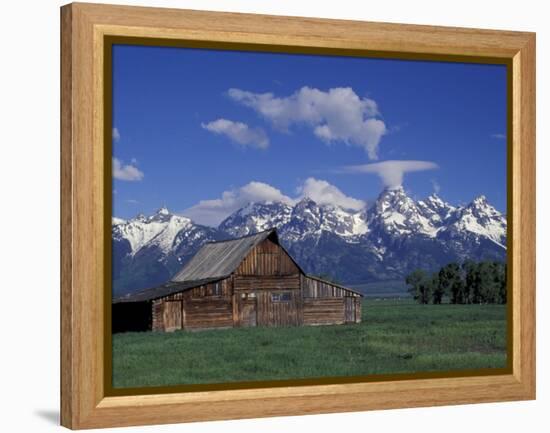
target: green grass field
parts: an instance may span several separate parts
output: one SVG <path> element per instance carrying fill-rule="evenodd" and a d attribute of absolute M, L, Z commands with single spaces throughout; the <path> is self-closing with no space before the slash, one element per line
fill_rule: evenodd
<path fill-rule="evenodd" d="M 377 374 L 426 372 L 486 368 L 501 368 L 506 366 L 506 305 L 418 305 L 409 300 L 387 300 L 363 299 L 363 323 L 354 325 L 282 328 L 247 328 L 193 332 L 114 334 L 113 339 L 113 384 L 114 388 L 187 384 L 368 375 Z"/>

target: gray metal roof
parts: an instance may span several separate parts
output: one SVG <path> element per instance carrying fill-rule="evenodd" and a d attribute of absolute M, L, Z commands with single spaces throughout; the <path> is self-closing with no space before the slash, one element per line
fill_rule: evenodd
<path fill-rule="evenodd" d="M 203 245 L 191 260 L 176 274 L 171 279 L 172 282 L 183 282 L 215 278 L 222 278 L 231 274 L 240 264 L 248 254 L 252 248 L 271 236 L 278 243 L 277 235 L 274 229 L 236 239 L 209 243 Z"/>

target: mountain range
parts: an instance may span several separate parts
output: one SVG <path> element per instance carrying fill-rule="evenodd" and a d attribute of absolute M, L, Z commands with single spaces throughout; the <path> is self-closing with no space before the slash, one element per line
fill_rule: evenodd
<path fill-rule="evenodd" d="M 187 217 L 171 213 L 164 207 L 151 216 L 140 215 L 128 220 L 113 218 L 112 229 L 113 294 L 118 295 L 163 283 L 182 267 L 205 242 L 243 236 L 275 227 L 284 246 L 306 272 L 332 278 L 344 284 L 356 284 L 402 279 L 409 272 L 418 268 L 434 270 L 451 261 L 492 259 L 506 260 L 506 217 L 492 206 L 483 195 L 464 206 L 453 206 L 434 194 L 423 200 L 414 200 L 400 187 L 383 190 L 375 202 L 359 211 L 352 211 L 333 205 L 319 204 L 307 197 L 292 205 L 280 202 L 251 202 L 229 216 L 216 228 L 197 224 Z"/>

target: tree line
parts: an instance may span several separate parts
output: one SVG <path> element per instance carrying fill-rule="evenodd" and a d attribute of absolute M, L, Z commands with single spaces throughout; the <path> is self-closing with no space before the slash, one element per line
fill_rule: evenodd
<path fill-rule="evenodd" d="M 507 271 L 507 267 L 505 263 L 494 261 L 487 261 L 475 262 L 468 260 L 461 264 L 457 263 L 449 263 L 435 272 L 431 273 L 418 269 L 407 275 L 405 281 L 408 286 L 408 291 L 419 304 L 440 304 L 445 300 L 454 304 L 472 304 L 491 303 L 506 304 L 507 300 Z"/>

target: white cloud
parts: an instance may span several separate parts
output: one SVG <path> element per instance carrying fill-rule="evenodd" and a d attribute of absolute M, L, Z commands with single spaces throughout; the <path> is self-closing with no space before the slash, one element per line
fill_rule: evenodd
<path fill-rule="evenodd" d="M 180 213 L 190 218 L 197 223 L 210 226 L 217 226 L 228 216 L 252 202 L 281 202 L 293 205 L 306 196 L 312 199 L 320 205 L 329 204 L 335 205 L 352 210 L 358 210 L 366 206 L 363 201 L 347 196 L 335 186 L 323 180 L 309 178 L 297 188 L 297 197 L 292 198 L 284 194 L 278 189 L 264 182 L 253 181 L 239 188 L 224 191 L 220 198 L 202 201 Z"/>
<path fill-rule="evenodd" d="M 250 128 L 247 124 L 240 122 L 236 122 L 221 118 L 208 123 L 201 123 L 202 128 L 214 133 L 227 136 L 228 138 L 244 147 L 253 147 L 261 149 L 266 149 L 269 145 L 269 139 L 262 128 Z"/>
<path fill-rule="evenodd" d="M 112 162 L 112 174 L 115 179 L 127 181 L 139 181 L 143 179 L 144 173 L 139 170 L 135 165 L 125 164 L 117 158 L 113 157 Z"/>
<path fill-rule="evenodd" d="M 435 169 L 439 168 L 437 164 L 427 161 L 403 160 L 390 160 L 382 162 L 344 167 L 343 172 L 352 173 L 370 173 L 377 174 L 381 179 L 385 186 L 391 189 L 394 189 L 402 185 L 404 174 L 410 172 L 415 172 Z"/>
<path fill-rule="evenodd" d="M 120 139 L 121 138 L 120 135 L 118 128 L 114 127 L 112 130 L 112 138 L 113 142 L 118 142 Z"/>
<path fill-rule="evenodd" d="M 243 207 L 250 202 L 273 201 L 277 201 L 292 204 L 293 200 L 289 197 L 285 195 L 279 190 L 268 184 L 261 182 L 253 181 L 239 188 L 222 192 L 221 198 L 208 200 L 202 200 L 197 204 L 183 211 L 182 214 L 201 224 L 212 226 L 216 226 L 228 216 L 237 210 Z"/>
<path fill-rule="evenodd" d="M 377 159 L 378 148 L 381 138 L 387 131 L 385 123 L 381 120 L 376 118 L 379 114 L 376 102 L 368 98 L 360 98 L 351 87 L 332 88 L 326 91 L 308 87 L 303 87 L 290 96 L 284 97 L 277 97 L 272 93 L 255 93 L 233 88 L 228 90 L 228 97 L 254 110 L 267 120 L 276 128 L 285 132 L 294 124 L 304 124 L 309 125 L 316 136 L 327 143 L 338 141 L 351 145 L 362 147 L 367 153 L 370 159 Z"/>
<path fill-rule="evenodd" d="M 346 209 L 359 210 L 366 206 L 364 201 L 347 196 L 339 189 L 335 186 L 324 180 L 319 180 L 311 177 L 305 180 L 303 185 L 298 188 L 298 193 L 300 194 L 300 198 L 305 197 L 309 197 L 318 204 L 322 205 L 327 204 L 336 205 Z"/>
<path fill-rule="evenodd" d="M 495 133 L 490 135 L 492 136 L 490 137 L 497 139 L 506 139 L 506 134 L 499 133 Z"/>

